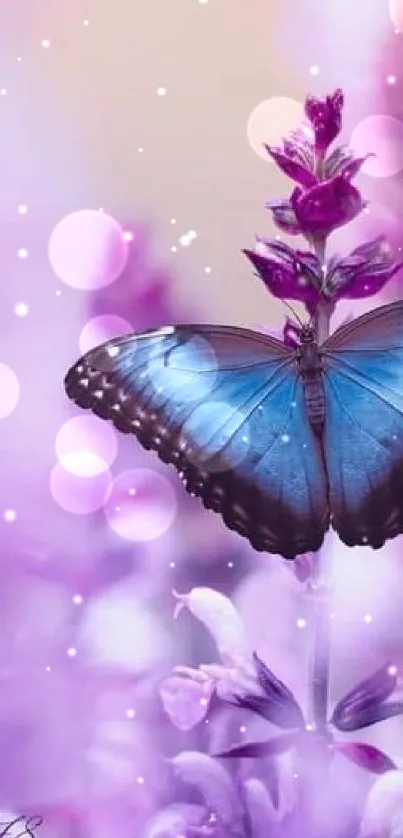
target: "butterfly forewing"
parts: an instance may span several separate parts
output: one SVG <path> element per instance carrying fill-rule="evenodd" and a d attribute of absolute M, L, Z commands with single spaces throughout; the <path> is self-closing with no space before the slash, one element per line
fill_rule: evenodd
<path fill-rule="evenodd" d="M 368 544 L 375 548 L 381 547 L 387 539 L 403 532 L 403 302 L 397 302 L 374 310 L 339 329 L 323 344 L 323 376 L 326 404 L 326 419 L 324 433 L 324 451 L 328 473 L 332 524 L 347 545 Z"/>
<path fill-rule="evenodd" d="M 206 506 L 220 513 L 228 527 L 247 537 L 256 549 L 279 553 L 288 558 L 319 547 L 328 524 L 326 480 L 319 446 L 307 419 L 295 353 L 273 338 L 247 330 L 220 326 L 180 326 L 121 338 L 88 352 L 67 374 L 65 385 L 68 396 L 79 405 L 114 423 L 121 432 L 134 434 L 144 447 L 155 450 L 161 459 L 176 466 L 188 491 L 200 497 Z"/>

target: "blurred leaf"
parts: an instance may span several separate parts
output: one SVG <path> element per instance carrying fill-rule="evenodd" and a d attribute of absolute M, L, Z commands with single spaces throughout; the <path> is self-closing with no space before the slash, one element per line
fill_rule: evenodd
<path fill-rule="evenodd" d="M 389 756 L 372 745 L 360 743 L 336 742 L 332 744 L 334 750 L 342 754 L 347 758 L 362 768 L 374 774 L 383 774 L 388 771 L 398 768 Z"/>
<path fill-rule="evenodd" d="M 382 720 L 381 707 L 394 690 L 397 682 L 396 669 L 389 664 L 385 665 L 368 678 L 363 680 L 340 700 L 334 709 L 331 721 L 334 726 L 341 730 L 353 730 L 361 728 Z M 391 715 L 398 715 L 399 711 Z M 373 721 L 367 720 L 373 717 Z M 388 714 L 384 718 L 389 718 Z"/>
<path fill-rule="evenodd" d="M 255 652 L 253 656 L 256 667 L 258 680 L 260 685 L 270 700 L 278 704 L 279 711 L 281 707 L 283 724 L 278 726 L 290 727 L 304 727 L 305 723 L 302 711 L 292 692 L 265 664 Z"/>
<path fill-rule="evenodd" d="M 250 743 L 243 745 L 236 746 L 226 751 L 214 755 L 218 758 L 260 758 L 274 756 L 285 752 L 289 750 L 297 744 L 299 739 L 299 734 L 293 733 L 287 733 L 265 742 Z"/>
<path fill-rule="evenodd" d="M 350 715 L 336 725 L 339 730 L 346 732 L 359 730 L 377 723 L 399 715 L 403 715 L 403 701 L 397 701 L 395 702 L 387 702 L 376 705 L 371 705 L 364 707 L 358 712 Z"/>

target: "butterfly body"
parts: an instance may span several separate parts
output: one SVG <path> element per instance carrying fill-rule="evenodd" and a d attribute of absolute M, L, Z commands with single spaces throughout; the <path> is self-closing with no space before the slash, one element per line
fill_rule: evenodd
<path fill-rule="evenodd" d="M 308 326 L 303 328 L 300 333 L 301 341 L 300 347 L 296 350 L 300 375 L 302 379 L 306 410 L 311 426 L 316 433 L 320 433 L 323 428 L 325 417 L 325 400 L 322 376 L 323 369 L 321 359 L 321 353 L 316 341 L 314 329 Z"/>
<path fill-rule="evenodd" d="M 309 326 L 301 331 L 301 344 L 296 350 L 267 335 L 237 327 L 210 325 L 183 325 L 120 337 L 88 352 L 66 373 L 65 392 L 75 403 L 114 423 L 119 431 L 136 436 L 143 447 L 155 451 L 164 462 L 175 466 L 188 492 L 199 497 L 206 507 L 220 513 L 226 525 L 247 538 L 255 549 L 276 553 L 290 559 L 301 553 L 318 550 L 330 523 L 347 545 L 366 544 L 376 548 L 403 531 L 403 301 L 374 310 L 339 328 L 319 347 Z"/>

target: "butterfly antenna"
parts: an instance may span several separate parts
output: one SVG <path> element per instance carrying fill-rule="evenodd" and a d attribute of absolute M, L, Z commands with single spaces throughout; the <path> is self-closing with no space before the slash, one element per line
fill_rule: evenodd
<path fill-rule="evenodd" d="M 289 309 L 301 327 L 305 324 L 303 322 L 297 313 L 289 303 L 284 300 L 281 300 L 281 301 L 285 307 Z"/>

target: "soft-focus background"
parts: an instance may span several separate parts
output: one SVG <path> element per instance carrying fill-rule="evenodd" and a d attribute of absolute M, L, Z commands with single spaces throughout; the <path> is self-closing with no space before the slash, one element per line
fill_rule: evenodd
<path fill-rule="evenodd" d="M 253 276 L 240 248 L 252 245 L 254 233 L 276 235 L 263 201 L 288 195 L 289 183 L 262 154 L 261 143 L 275 143 L 300 121 L 305 93 L 323 94 L 341 86 L 346 94 L 344 137 L 361 154 L 375 150 L 358 180 L 371 204 L 360 220 L 336 234 L 330 248 L 345 250 L 382 231 L 402 246 L 403 94 L 403 1 L 315 0 L 113 0 L 9 0 L 0 5 L 0 184 L 0 450 L 1 616 L 0 653 L 0 808 L 8 813 L 36 812 L 45 818 L 40 834 L 57 838 L 141 836 L 144 824 L 173 799 L 166 759 L 182 749 L 227 746 L 248 733 L 249 719 L 203 722 L 193 733 L 178 733 L 162 711 L 157 686 L 174 665 L 216 661 L 216 652 L 203 628 L 184 613 L 174 624 L 172 588 L 182 591 L 207 584 L 235 598 L 254 647 L 305 702 L 310 608 L 289 568 L 276 557 L 259 555 L 185 494 L 175 476 L 131 440 L 119 439 L 109 427 L 76 411 L 63 395 L 63 377 L 69 365 L 92 345 L 122 332 L 177 321 L 222 322 L 278 329 L 286 312 Z M 379 552 L 336 550 L 333 619 L 332 702 L 362 676 L 387 660 L 403 663 L 403 577 L 401 539 Z M 403 727 L 390 720 L 361 737 L 403 758 Z M 346 774 L 363 794 L 370 781 L 346 765 Z M 391 134 L 402 142 L 392 154 L 387 138 Z M 377 303 L 368 299 L 354 308 L 354 314 Z M 353 311 L 342 303 L 335 322 Z"/>

